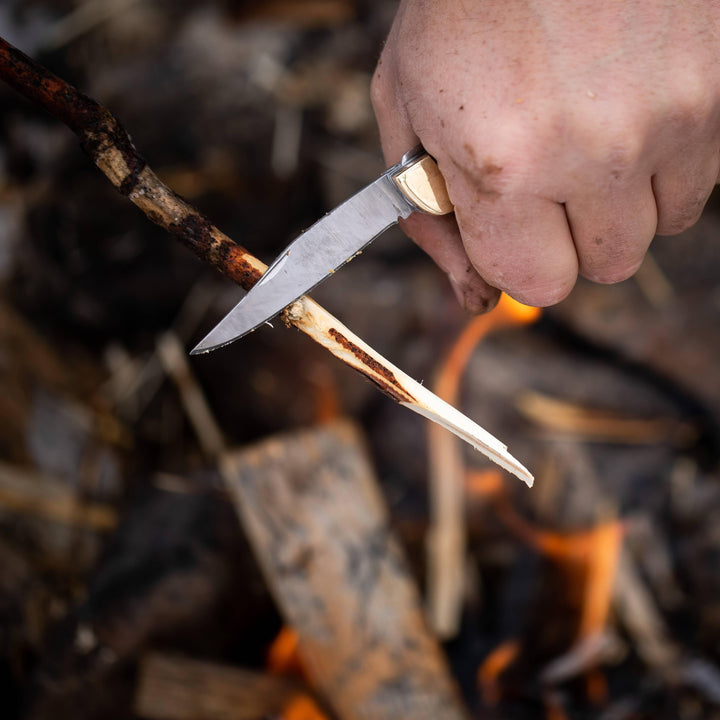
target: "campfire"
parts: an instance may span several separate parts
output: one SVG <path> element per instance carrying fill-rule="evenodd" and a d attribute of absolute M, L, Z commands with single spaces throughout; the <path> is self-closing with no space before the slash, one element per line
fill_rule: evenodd
<path fill-rule="evenodd" d="M 720 382 L 718 211 L 713 199 L 700 223 L 680 239 L 657 239 L 636 278 L 609 288 L 580 282 L 568 301 L 541 312 L 506 297 L 486 316 L 466 317 L 441 273 L 398 231 L 391 232 L 277 322 L 205 358 L 187 352 L 238 299 L 236 283 L 249 288 L 288 239 L 384 170 L 368 99 L 369 78 L 393 10 L 381 1 L 315 0 L 167 5 L 128 0 L 109 3 L 33 0 L 0 12 L 1 183 L 0 416 L 0 677 L 6 718 L 179 720 L 385 720 L 714 718 L 720 705 L 720 536 L 715 518 L 720 506 Z M 504 442 L 536 478 L 531 489 L 508 472 Z M 503 443 L 485 446 L 483 427 Z"/>

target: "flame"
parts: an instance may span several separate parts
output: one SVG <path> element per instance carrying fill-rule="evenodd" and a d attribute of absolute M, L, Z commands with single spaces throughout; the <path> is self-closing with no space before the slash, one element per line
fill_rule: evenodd
<path fill-rule="evenodd" d="M 624 529 L 621 520 L 612 520 L 603 522 L 588 530 L 569 533 L 552 532 L 535 527 L 521 516 L 510 503 L 500 472 L 494 468 L 483 472 L 468 473 L 466 483 L 467 492 L 474 497 L 483 497 L 492 501 L 498 518 L 516 537 L 545 556 L 564 566 L 568 573 L 581 588 L 581 606 L 575 642 L 579 644 L 605 631 L 610 612 L 613 588 L 623 542 Z M 485 698 L 496 699 L 498 695 L 496 666 L 505 669 L 501 661 L 513 662 L 509 656 L 511 648 L 505 644 L 494 651 L 480 668 L 479 681 Z M 594 703 L 601 703 L 607 697 L 607 681 L 601 673 L 593 670 L 585 674 L 587 696 Z"/>
<path fill-rule="evenodd" d="M 335 377 L 329 368 L 323 364 L 319 364 L 312 370 L 310 379 L 313 387 L 314 413 L 315 423 L 320 425 L 329 423 L 337 419 L 342 414 L 342 404 Z"/>
<path fill-rule="evenodd" d="M 299 654 L 299 634 L 289 626 L 283 626 L 269 648 L 266 663 L 268 671 L 272 674 L 286 676 L 301 677 L 311 684 Z M 277 720 L 330 720 L 327 716 L 318 706 L 315 700 L 308 693 L 297 693 L 287 704 Z"/>
<path fill-rule="evenodd" d="M 267 668 L 270 673 L 278 675 L 304 676 L 304 668 L 298 652 L 299 642 L 299 637 L 297 632 L 289 626 L 283 626 L 269 648 L 267 656 Z"/>
<path fill-rule="evenodd" d="M 480 341 L 496 328 L 530 324 L 536 321 L 542 313 L 540 309 L 522 304 L 503 293 L 497 305 L 490 313 L 473 317 L 454 343 L 438 375 L 435 391 L 438 396 L 452 404 L 456 401 L 461 376 L 473 351 Z"/>
<path fill-rule="evenodd" d="M 603 630 L 607 622 L 612 596 L 612 591 L 622 546 L 623 530 L 620 521 L 611 521 L 599 525 L 587 534 L 585 540 L 587 544 L 585 593 L 582 614 L 578 632 L 578 641 L 583 640 Z"/>
<path fill-rule="evenodd" d="M 291 699 L 286 706 L 280 716 L 280 720 L 329 720 L 328 716 L 320 709 L 315 701 L 309 696 L 304 694 L 300 694 Z"/>
<path fill-rule="evenodd" d="M 484 704 L 491 706 L 497 705 L 500 699 L 499 677 L 503 672 L 517 657 L 521 649 L 519 640 L 514 639 L 505 642 L 498 646 L 488 655 L 480 666 L 477 673 L 477 681 Z"/>
<path fill-rule="evenodd" d="M 503 492 L 505 488 L 502 475 L 495 467 L 481 470 L 472 470 L 467 473 L 466 478 L 466 488 L 469 495 L 474 498 L 483 498 L 494 499 L 500 496 Z"/>

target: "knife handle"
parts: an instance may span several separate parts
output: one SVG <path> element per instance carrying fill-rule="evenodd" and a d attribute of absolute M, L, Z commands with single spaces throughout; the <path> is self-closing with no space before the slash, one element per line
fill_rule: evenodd
<path fill-rule="evenodd" d="M 423 153 L 401 169 L 393 178 L 398 187 L 408 200 L 421 211 L 434 215 L 444 215 L 453 212 L 454 208 L 448 194 L 444 179 L 434 159 L 428 153 Z"/>

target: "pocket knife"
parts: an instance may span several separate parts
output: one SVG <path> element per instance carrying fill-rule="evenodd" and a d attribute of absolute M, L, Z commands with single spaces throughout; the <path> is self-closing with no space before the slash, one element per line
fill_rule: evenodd
<path fill-rule="evenodd" d="M 327 214 L 296 239 L 281 253 L 251 290 L 242 299 L 191 352 L 195 354 L 208 352 L 228 344 L 262 325 L 315 287 L 356 256 L 370 243 L 391 226 L 417 211 L 435 215 L 450 214 L 453 210 L 443 178 L 434 159 L 420 146 L 405 154 L 400 162 L 387 170 L 377 179 Z"/>

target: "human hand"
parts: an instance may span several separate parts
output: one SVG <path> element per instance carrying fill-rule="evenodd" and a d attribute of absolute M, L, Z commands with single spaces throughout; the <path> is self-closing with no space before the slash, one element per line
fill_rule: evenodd
<path fill-rule="evenodd" d="M 406 232 L 447 272 L 462 304 L 476 312 L 492 307 L 500 289 L 526 304 L 542 306 L 557 303 L 571 291 L 578 274 L 605 284 L 626 279 L 639 267 L 654 234 L 677 234 L 697 221 L 720 172 L 720 3 L 716 0 L 484 0 L 402 0 L 373 81 L 373 102 L 387 162 L 393 163 L 418 142 L 437 160 L 457 212 L 441 219 L 416 213 L 402 224 Z"/>

